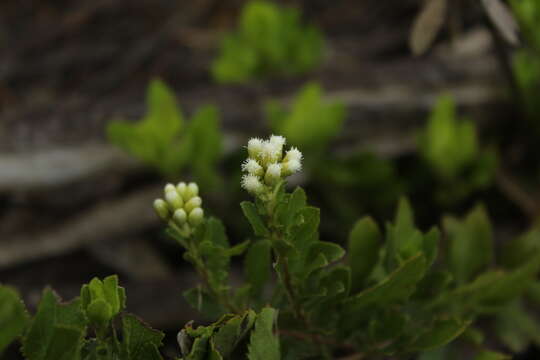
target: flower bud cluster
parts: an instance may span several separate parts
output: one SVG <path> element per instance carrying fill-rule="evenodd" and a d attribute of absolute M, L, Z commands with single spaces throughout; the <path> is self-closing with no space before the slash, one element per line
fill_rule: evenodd
<path fill-rule="evenodd" d="M 257 138 L 253 138 L 249 140 L 247 148 L 248 152 L 248 157 L 242 165 L 242 170 L 247 174 L 243 175 L 241 184 L 244 189 L 255 195 L 259 195 L 269 188 L 277 184 L 280 180 L 301 170 L 302 153 L 296 148 L 292 147 L 284 153 L 283 148 L 286 142 L 285 137 L 273 135 L 268 140 L 264 140 Z"/>
<path fill-rule="evenodd" d="M 176 186 L 169 183 L 164 187 L 164 199 L 159 198 L 155 200 L 153 205 L 156 212 L 161 219 L 167 222 L 171 221 L 186 233 L 190 233 L 191 228 L 200 224 L 204 218 L 204 212 L 201 207 L 202 203 L 202 199 L 198 196 L 199 190 L 197 184 L 192 182 L 188 184 L 181 182 Z"/>

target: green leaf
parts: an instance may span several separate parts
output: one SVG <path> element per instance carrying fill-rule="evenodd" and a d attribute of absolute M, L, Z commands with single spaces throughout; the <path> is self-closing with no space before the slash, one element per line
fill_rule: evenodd
<path fill-rule="evenodd" d="M 255 327 L 251 335 L 250 342 L 248 346 L 248 360 L 278 360 L 281 358 L 280 351 L 280 346 L 279 339 L 275 332 L 276 331 L 277 315 L 277 310 L 270 308 L 263 308 L 255 321 Z"/>
<path fill-rule="evenodd" d="M 417 284 L 424 276 L 426 269 L 426 262 L 425 258 L 421 253 L 406 261 L 397 269 L 387 277 L 374 286 L 363 291 L 345 300 L 344 304 L 349 311 L 353 311 L 371 306 L 375 306 L 382 307 L 392 303 L 406 300 L 414 291 Z"/>
<path fill-rule="evenodd" d="M 228 321 L 222 326 L 219 329 L 212 338 L 212 342 L 215 346 L 215 348 L 222 357 L 229 357 L 236 347 L 252 329 L 256 319 L 256 315 L 251 309 L 243 315 L 234 317 Z"/>
<path fill-rule="evenodd" d="M 59 359 L 57 357 L 61 347 L 65 347 L 67 356 L 65 360 L 75 360 L 79 358 L 79 352 L 74 349 L 80 349 L 86 326 L 86 321 L 81 309 L 81 302 L 77 301 L 64 305 L 58 303 L 58 299 L 50 289 L 45 289 L 36 314 L 23 340 L 22 352 L 28 360 L 50 360 Z"/>
<path fill-rule="evenodd" d="M 459 221 L 449 217 L 444 220 L 445 229 L 449 239 L 449 259 L 450 267 L 458 284 L 463 284 L 488 266 L 493 260 L 494 255 L 491 225 L 485 210 L 482 206 L 477 206 L 467 215 L 464 221 Z"/>
<path fill-rule="evenodd" d="M 504 244 L 501 254 L 501 261 L 504 266 L 511 269 L 518 267 L 532 258 L 540 249 L 540 229 L 532 229 L 532 230 L 523 235 Z"/>
<path fill-rule="evenodd" d="M 281 221 L 288 227 L 296 223 L 298 215 L 301 210 L 306 207 L 307 201 L 306 195 L 303 189 L 298 186 L 291 195 L 287 205 L 286 215 Z"/>
<path fill-rule="evenodd" d="M 220 157 L 222 148 L 222 138 L 218 120 L 219 116 L 218 109 L 214 106 L 209 105 L 201 108 L 193 115 L 186 136 L 193 138 L 190 161 L 197 179 L 203 184 L 205 188 L 212 188 L 216 186 L 219 179 L 214 169 Z"/>
<path fill-rule="evenodd" d="M 47 349 L 47 353 L 44 359 L 51 360 L 71 360 L 80 359 L 80 351 L 82 346 L 85 333 L 79 327 L 64 325 L 55 325 L 52 330 L 52 334 L 50 342 Z"/>
<path fill-rule="evenodd" d="M 0 285 L 0 355 L 12 341 L 21 336 L 28 322 L 28 315 L 25 306 L 16 290 L 8 286 Z"/>
<path fill-rule="evenodd" d="M 247 282 L 251 285 L 251 293 L 255 296 L 260 296 L 262 289 L 270 277 L 271 255 L 271 245 L 269 240 L 261 240 L 260 241 L 254 242 L 248 251 L 245 261 L 245 273 L 247 278 Z"/>
<path fill-rule="evenodd" d="M 161 360 L 162 358 L 157 349 L 162 346 L 162 339 L 164 338 L 164 334 L 147 326 L 133 315 L 127 314 L 122 317 L 122 331 L 123 335 L 122 348 L 125 360 Z"/>
<path fill-rule="evenodd" d="M 112 276 L 106 277 L 103 281 L 103 288 L 104 296 L 107 302 L 111 307 L 112 313 L 113 315 L 117 314 L 125 308 L 125 302 L 124 293 L 122 288 L 118 286 L 118 276 L 113 274 Z"/>
<path fill-rule="evenodd" d="M 220 220 L 213 217 L 209 217 L 205 224 L 204 239 L 200 241 L 208 241 L 213 244 L 220 247 L 225 248 L 229 248 L 229 243 L 223 223 Z"/>
<path fill-rule="evenodd" d="M 438 320 L 429 330 L 425 331 L 416 338 L 414 342 L 410 345 L 410 349 L 416 351 L 422 351 L 429 350 L 441 347 L 454 340 L 464 332 L 470 324 L 470 322 L 456 321 L 458 320 Z"/>
<path fill-rule="evenodd" d="M 348 263 L 351 269 L 352 281 L 352 291 L 355 292 L 362 288 L 378 261 L 381 244 L 381 234 L 377 225 L 371 217 L 365 217 L 355 223 L 349 235 L 348 244 Z"/>
<path fill-rule="evenodd" d="M 245 201 L 240 204 L 244 214 L 250 223 L 256 236 L 265 237 L 269 236 L 270 234 L 259 214 L 256 207 L 252 202 Z"/>
<path fill-rule="evenodd" d="M 496 331 L 498 336 L 507 347 L 515 353 L 523 353 L 531 343 L 540 344 L 540 324 L 531 314 L 527 312 L 523 305 L 520 301 L 516 301 L 507 305 L 496 314 Z"/>
<path fill-rule="evenodd" d="M 307 149 L 323 149 L 341 130 L 346 113 L 344 105 L 340 103 L 329 103 L 323 99 L 323 91 L 320 85 L 316 83 L 309 83 L 301 89 L 292 106 L 290 113 L 283 119 L 279 123 L 279 127 L 272 129 L 276 132 L 282 134 L 294 145 Z"/>

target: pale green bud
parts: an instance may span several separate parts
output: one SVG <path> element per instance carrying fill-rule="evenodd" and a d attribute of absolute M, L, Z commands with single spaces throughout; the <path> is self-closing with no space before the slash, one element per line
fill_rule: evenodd
<path fill-rule="evenodd" d="M 176 187 L 177 190 L 181 197 L 185 198 L 187 189 L 187 186 L 185 182 L 179 182 Z"/>
<path fill-rule="evenodd" d="M 165 193 L 165 199 L 170 206 L 174 209 L 177 209 L 182 207 L 184 202 L 183 202 L 182 198 L 178 193 L 174 187 L 173 186 L 173 190 L 170 190 Z"/>
<path fill-rule="evenodd" d="M 166 185 L 164 189 L 165 194 L 166 193 L 170 191 L 174 191 L 176 189 L 174 185 L 170 183 L 166 184 Z"/>
<path fill-rule="evenodd" d="M 186 222 L 187 218 L 187 215 L 185 210 L 183 209 L 179 209 L 174 212 L 173 218 L 176 223 L 181 226 L 182 225 Z"/>
<path fill-rule="evenodd" d="M 201 206 L 202 204 L 202 200 L 199 196 L 195 196 L 188 201 L 186 203 L 184 207 L 184 208 L 188 213 L 194 209 Z"/>
<path fill-rule="evenodd" d="M 199 192 L 199 189 L 197 184 L 193 182 L 190 182 L 187 186 L 187 190 L 186 188 L 184 199 L 187 200 L 191 199 L 193 197 L 197 196 Z"/>
<path fill-rule="evenodd" d="M 170 216 L 167 204 L 163 199 L 155 199 L 153 205 L 154 209 L 159 217 L 164 221 L 168 221 Z"/>
<path fill-rule="evenodd" d="M 204 212 L 202 208 L 198 207 L 196 208 L 194 208 L 189 214 L 189 221 L 190 225 L 195 226 L 199 225 L 203 221 L 204 217 Z"/>
<path fill-rule="evenodd" d="M 281 164 L 273 163 L 268 166 L 264 179 L 265 183 L 268 185 L 273 185 L 279 181 L 281 177 Z"/>

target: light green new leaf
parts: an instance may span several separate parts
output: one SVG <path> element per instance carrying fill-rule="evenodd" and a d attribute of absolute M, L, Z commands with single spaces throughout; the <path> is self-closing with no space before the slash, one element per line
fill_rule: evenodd
<path fill-rule="evenodd" d="M 256 207 L 252 202 L 244 201 L 240 205 L 245 216 L 250 223 L 256 236 L 265 237 L 269 236 L 269 232 L 259 214 Z"/>
<path fill-rule="evenodd" d="M 248 360 L 281 360 L 279 338 L 276 333 L 278 311 L 271 308 L 263 308 L 255 321 L 255 327 L 251 335 L 250 342 L 248 346 Z"/>
<path fill-rule="evenodd" d="M 373 270 L 379 259 L 379 253 L 381 246 L 381 234 L 377 225 L 371 217 L 365 217 L 355 223 L 349 235 L 348 244 L 348 263 L 351 269 L 352 283 L 352 292 L 360 290 Z"/>
<path fill-rule="evenodd" d="M 449 264 L 451 269 L 458 284 L 463 284 L 491 264 L 494 256 L 493 243 L 491 225 L 485 210 L 482 206 L 477 206 L 466 216 L 465 220 L 461 221 L 448 217 L 444 219 L 444 225 L 449 241 Z"/>
<path fill-rule="evenodd" d="M 222 138 L 218 120 L 219 116 L 217 108 L 210 105 L 201 108 L 194 114 L 191 120 L 185 137 L 193 139 L 190 159 L 191 165 L 196 176 L 207 188 L 215 186 L 218 180 L 219 180 L 214 169 L 221 153 L 222 147 Z"/>
<path fill-rule="evenodd" d="M 4 351 L 7 346 L 18 337 L 21 336 L 28 322 L 28 315 L 25 306 L 16 290 L 7 286 L 0 285 L 0 354 Z"/>
<path fill-rule="evenodd" d="M 302 148 L 321 149 L 341 131 L 342 125 L 346 114 L 345 107 L 340 103 L 329 103 L 323 99 L 323 91 L 320 85 L 316 83 L 309 83 L 303 87 L 294 102 L 290 112 L 286 117 L 275 122 L 272 126 L 274 131 L 283 135 L 293 144 Z M 275 117 L 275 111 L 272 116 Z"/>

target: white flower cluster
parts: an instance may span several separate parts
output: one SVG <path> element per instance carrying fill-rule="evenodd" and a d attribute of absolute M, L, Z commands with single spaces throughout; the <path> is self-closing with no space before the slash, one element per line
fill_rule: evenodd
<path fill-rule="evenodd" d="M 264 140 L 257 138 L 253 138 L 249 140 L 247 148 L 248 152 L 248 157 L 242 165 L 242 170 L 247 173 L 243 175 L 241 184 L 244 189 L 253 194 L 257 195 L 262 193 L 268 187 L 275 185 L 279 180 L 288 176 L 301 170 L 302 153 L 296 148 L 292 147 L 283 155 L 283 150 L 286 140 L 283 136 L 272 135 L 269 140 Z"/>
<path fill-rule="evenodd" d="M 181 182 L 176 186 L 169 183 L 164 187 L 164 199 L 156 199 L 153 204 L 155 210 L 159 217 L 167 222 L 172 221 L 183 230 L 187 230 L 200 224 L 204 218 L 204 213 L 201 207 L 202 203 L 202 199 L 198 196 L 199 190 L 197 184 L 192 182 L 188 184 Z"/>

